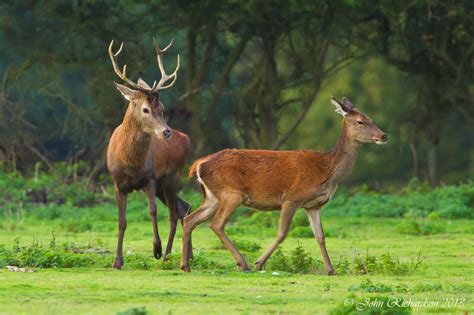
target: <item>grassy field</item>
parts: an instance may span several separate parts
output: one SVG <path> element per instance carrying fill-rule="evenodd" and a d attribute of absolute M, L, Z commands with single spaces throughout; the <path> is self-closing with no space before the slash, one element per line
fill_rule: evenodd
<path fill-rule="evenodd" d="M 412 266 L 420 254 L 421 264 L 414 270 L 403 274 L 376 272 L 363 275 L 351 272 L 344 273 L 331 277 L 317 273 L 303 274 L 274 271 L 241 273 L 237 270 L 229 252 L 220 248 L 218 239 L 205 224 L 194 231 L 193 240 L 195 255 L 215 263 L 194 268 L 191 274 L 181 273 L 176 267 L 179 256 L 181 235 L 178 231 L 171 266 L 152 259 L 151 246 L 152 232 L 150 222 L 137 222 L 129 223 L 124 242 L 125 265 L 122 271 L 110 269 L 116 239 L 115 222 L 104 222 L 105 228 L 76 233 L 68 232 L 59 222 L 28 219 L 14 229 L 0 228 L 0 244 L 7 248 L 37 245 L 48 246 L 53 239 L 56 244 L 66 243 L 99 248 L 104 266 L 38 269 L 34 272 L 11 272 L 4 268 L 0 269 L 0 314 L 114 314 L 120 312 L 124 314 L 180 314 L 185 313 L 228 314 L 279 313 L 306 314 L 327 313 L 339 306 L 340 315 L 348 311 L 342 307 L 362 299 L 358 309 L 366 309 L 367 299 L 374 303 L 386 297 L 395 301 L 399 297 L 414 303 L 439 303 L 432 308 L 412 304 L 411 311 L 415 314 L 473 312 L 473 252 L 474 240 L 471 220 L 438 220 L 443 230 L 438 234 L 415 236 L 401 233 L 404 219 L 340 218 L 325 218 L 323 213 L 323 223 L 328 233 L 327 247 L 334 264 L 370 255 L 376 257 L 389 253 L 393 260 Z M 263 249 L 246 251 L 248 262 L 253 262 L 272 241 L 277 229 L 255 230 L 249 232 L 233 232 L 231 238 L 240 242 L 258 243 Z M 287 255 L 299 245 L 317 259 L 322 256 L 313 238 L 288 237 L 281 248 Z M 167 222 L 160 222 L 161 240 L 166 240 Z M 136 256 L 145 258 L 145 265 L 136 263 Z"/>

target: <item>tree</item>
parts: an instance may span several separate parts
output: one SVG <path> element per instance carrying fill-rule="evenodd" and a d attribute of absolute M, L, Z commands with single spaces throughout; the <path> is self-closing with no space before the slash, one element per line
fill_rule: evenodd
<path fill-rule="evenodd" d="M 473 74 L 472 64 L 474 49 L 472 38 L 474 33 L 473 20 L 474 14 L 472 1 L 388 1 L 380 2 L 377 6 L 367 5 L 359 7 L 359 17 L 365 20 L 367 28 L 360 29 L 359 44 L 364 45 L 371 44 L 370 49 L 384 56 L 387 61 L 403 71 L 418 77 L 418 100 L 407 113 L 407 119 L 411 122 L 413 138 L 411 144 L 415 170 L 419 159 L 417 149 L 419 142 L 418 137 L 423 136 L 428 144 L 426 156 L 430 183 L 434 186 L 437 182 L 437 150 L 445 114 L 453 110 L 462 112 L 471 122 L 474 116 L 472 92 Z"/>

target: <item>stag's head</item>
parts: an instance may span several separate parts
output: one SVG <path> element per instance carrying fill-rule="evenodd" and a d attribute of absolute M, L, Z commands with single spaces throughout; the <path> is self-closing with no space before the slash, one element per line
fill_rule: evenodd
<path fill-rule="evenodd" d="M 347 129 L 348 136 L 358 142 L 382 144 L 388 143 L 388 135 L 373 123 L 372 119 L 362 112 L 357 109 L 346 97 L 342 97 L 342 101 L 337 100 L 333 95 L 331 99 L 332 104 L 336 107 L 336 112 L 342 115 Z"/>
<path fill-rule="evenodd" d="M 180 64 L 179 54 L 177 60 L 177 65 L 175 70 L 171 75 L 166 74 L 163 64 L 163 53 L 169 49 L 173 42 L 172 40 L 169 45 L 161 49 L 153 37 L 153 43 L 156 51 L 158 64 L 161 74 L 161 78 L 157 84 L 156 80 L 151 86 L 139 77 L 137 84 L 126 77 L 126 64 L 121 71 L 118 62 L 118 57 L 121 52 L 123 47 L 123 42 L 119 49 L 115 54 L 112 50 L 113 46 L 113 41 L 111 41 L 108 51 L 115 72 L 126 85 L 115 83 L 116 87 L 127 101 L 129 101 L 129 106 L 127 111 L 137 123 L 142 132 L 155 135 L 161 139 L 166 139 L 171 137 L 171 130 L 168 126 L 163 116 L 164 111 L 164 107 L 160 100 L 160 91 L 171 87 L 176 82 L 177 74 Z"/>

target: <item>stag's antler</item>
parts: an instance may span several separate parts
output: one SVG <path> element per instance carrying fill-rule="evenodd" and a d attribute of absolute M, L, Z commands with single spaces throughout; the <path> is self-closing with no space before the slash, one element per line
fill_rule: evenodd
<path fill-rule="evenodd" d="M 127 65 L 124 65 L 121 72 L 118 63 L 118 57 L 121 52 L 124 44 L 123 41 L 118 51 L 114 54 L 112 50 L 114 41 L 112 40 L 109 46 L 108 51 L 115 72 L 124 82 L 128 84 L 132 87 L 139 90 L 146 91 L 157 92 L 169 88 L 174 85 L 177 79 L 177 72 L 180 66 L 180 57 L 178 53 L 177 60 L 177 65 L 175 71 L 170 75 L 166 74 L 163 64 L 163 53 L 169 49 L 173 43 L 173 38 L 171 41 L 165 48 L 161 49 L 158 44 L 155 38 L 153 38 L 153 43 L 156 51 L 158 64 L 161 74 L 161 78 L 159 82 L 154 81 L 154 82 L 151 88 L 146 84 L 141 84 L 138 82 L 136 83 L 126 77 L 126 71 Z M 172 80 L 168 85 L 164 85 L 167 81 Z"/>
<path fill-rule="evenodd" d="M 115 73 L 125 82 L 131 86 L 139 90 L 145 91 L 148 90 L 144 88 L 139 85 L 126 77 L 126 71 L 127 65 L 123 65 L 123 69 L 121 72 L 118 63 L 118 57 L 121 52 L 124 44 L 123 41 L 118 51 L 114 54 L 112 50 L 114 41 L 112 40 L 109 46 L 108 51 Z"/>
<path fill-rule="evenodd" d="M 170 40 L 172 41 L 164 48 L 161 50 L 155 38 L 153 36 L 153 42 L 156 52 L 158 65 L 162 76 L 158 84 L 154 83 L 152 89 L 153 92 L 155 92 L 169 88 L 175 84 L 177 77 L 177 72 L 180 66 L 180 57 L 178 53 L 177 57 L 177 65 L 175 71 L 170 75 L 166 74 L 163 64 L 163 53 L 169 49 L 173 43 L 174 39 Z M 167 85 L 163 85 L 171 79 L 173 80 Z"/>

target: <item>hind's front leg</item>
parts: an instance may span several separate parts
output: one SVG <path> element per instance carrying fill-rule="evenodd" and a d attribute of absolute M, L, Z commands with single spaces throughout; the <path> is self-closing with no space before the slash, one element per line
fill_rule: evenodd
<path fill-rule="evenodd" d="M 156 259 L 160 259 L 162 255 L 162 248 L 161 241 L 158 230 L 157 219 L 157 209 L 155 197 L 156 195 L 156 184 L 154 180 L 150 180 L 146 187 L 145 185 L 144 191 L 147 197 L 148 201 L 149 211 L 151 219 L 153 230 L 153 254 Z"/>

